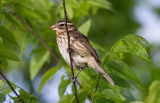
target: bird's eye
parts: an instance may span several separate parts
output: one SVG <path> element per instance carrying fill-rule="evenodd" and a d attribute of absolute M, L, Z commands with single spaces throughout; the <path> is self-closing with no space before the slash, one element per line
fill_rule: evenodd
<path fill-rule="evenodd" d="M 60 24 L 60 26 L 64 26 L 64 24 Z"/>

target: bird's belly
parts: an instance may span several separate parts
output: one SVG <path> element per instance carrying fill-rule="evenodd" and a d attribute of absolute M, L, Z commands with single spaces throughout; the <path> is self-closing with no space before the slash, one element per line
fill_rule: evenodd
<path fill-rule="evenodd" d="M 83 57 L 78 54 L 74 53 L 72 55 L 73 63 L 76 69 L 87 67 L 87 62 L 86 57 Z"/>
<path fill-rule="evenodd" d="M 72 65 L 73 63 L 73 68 L 76 69 L 83 68 L 87 66 L 87 62 L 86 57 L 83 57 L 77 53 L 73 51 L 72 53 L 71 51 L 72 61 L 73 59 Z M 63 45 L 59 45 L 59 49 L 62 56 L 69 66 L 70 66 L 70 60 L 69 55 L 67 51 L 67 47 L 69 46 L 65 45 L 67 46 Z"/>

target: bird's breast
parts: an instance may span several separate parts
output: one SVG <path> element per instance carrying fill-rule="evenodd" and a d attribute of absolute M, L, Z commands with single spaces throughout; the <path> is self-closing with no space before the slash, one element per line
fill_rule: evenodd
<path fill-rule="evenodd" d="M 61 35 L 57 37 L 57 42 L 59 49 L 60 52 L 62 56 L 67 63 L 69 66 L 70 64 L 69 60 L 70 62 L 68 51 L 67 53 L 68 44 L 68 40 L 67 36 L 66 36 L 62 34 L 63 35 Z"/>
<path fill-rule="evenodd" d="M 87 63 L 86 56 L 85 57 L 79 53 L 83 52 L 82 53 L 83 55 L 84 50 L 79 49 L 79 47 L 80 44 L 78 45 L 76 40 L 73 40 L 72 36 L 70 40 L 71 48 L 73 51 L 71 53 L 73 61 L 73 65 L 74 69 L 76 69 L 83 68 L 87 66 L 86 61 Z M 63 35 L 62 35 L 58 37 L 57 38 L 57 42 L 59 49 L 60 52 L 62 56 L 67 63 L 69 66 L 70 64 L 70 60 L 69 55 L 67 51 L 68 45 L 68 40 L 67 36 Z"/>

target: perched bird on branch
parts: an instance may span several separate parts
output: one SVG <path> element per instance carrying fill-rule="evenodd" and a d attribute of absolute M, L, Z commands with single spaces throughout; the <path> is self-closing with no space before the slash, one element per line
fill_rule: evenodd
<path fill-rule="evenodd" d="M 68 39 L 65 25 L 65 21 L 59 21 L 58 23 L 50 27 L 52 28 L 49 29 L 56 31 L 57 37 L 57 42 L 60 52 L 62 55 L 62 56 L 69 66 L 70 64 L 70 60 L 68 52 L 71 52 L 73 67 L 73 69 L 78 69 L 79 71 L 79 72 L 76 77 L 77 77 L 82 70 L 86 67 L 89 67 L 93 69 L 98 72 L 100 72 L 109 82 L 112 86 L 114 86 L 114 82 L 106 71 L 102 68 L 101 63 L 97 54 L 95 50 L 91 45 L 88 40 L 87 37 L 80 32 L 78 30 L 74 25 L 72 22 L 67 21 L 67 23 L 70 39 L 70 51 L 68 48 Z"/>

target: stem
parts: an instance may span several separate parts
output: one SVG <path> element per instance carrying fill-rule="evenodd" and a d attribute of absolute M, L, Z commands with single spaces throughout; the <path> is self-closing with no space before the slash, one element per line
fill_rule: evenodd
<path fill-rule="evenodd" d="M 7 5 L 7 7 L 11 12 L 14 16 L 15 14 L 15 17 L 23 23 L 35 37 L 38 39 L 47 50 L 56 61 L 61 65 L 63 65 L 59 58 L 53 53 L 44 40 L 37 34 L 25 20 L 14 11 L 10 5 Z"/>
<path fill-rule="evenodd" d="M 22 99 L 17 93 L 14 89 L 10 82 L 9 81 L 1 71 L 0 70 L 0 74 L 6 82 L 10 88 L 14 93 L 17 97 L 21 103 L 24 103 Z"/>
<path fill-rule="evenodd" d="M 69 103 L 69 96 L 67 91 L 67 103 Z"/>
<path fill-rule="evenodd" d="M 64 16 L 65 16 L 65 25 L 68 38 L 68 44 L 69 54 L 70 60 L 70 64 L 72 75 L 72 82 L 73 80 L 72 84 L 73 82 L 74 92 L 75 98 L 77 103 L 79 103 L 77 94 L 76 89 L 76 83 L 74 82 L 77 82 L 73 79 L 75 79 L 74 76 L 73 68 L 72 59 L 70 47 L 70 38 L 67 24 L 67 14 L 65 4 L 65 0 L 63 0 Z"/>
<path fill-rule="evenodd" d="M 94 92 L 93 99 L 92 97 L 92 102 L 90 103 L 93 103 L 97 90 L 99 81 L 101 74 L 102 73 L 99 73 L 96 86 Z"/>

